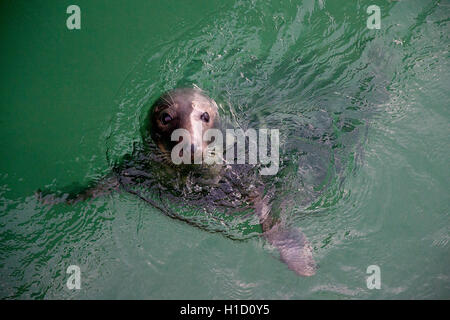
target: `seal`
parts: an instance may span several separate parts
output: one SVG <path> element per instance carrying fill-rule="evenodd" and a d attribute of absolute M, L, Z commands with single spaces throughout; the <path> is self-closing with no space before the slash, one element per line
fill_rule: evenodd
<path fill-rule="evenodd" d="M 311 245 L 300 230 L 288 227 L 272 212 L 271 201 L 277 192 L 273 188 L 267 191 L 263 180 L 255 172 L 253 164 L 187 164 L 175 165 L 172 160 L 173 151 L 185 138 L 172 139 L 174 132 L 179 129 L 187 131 L 190 137 L 188 143 L 192 161 L 197 156 L 203 156 L 210 151 L 209 146 L 212 140 L 204 139 L 203 133 L 209 129 L 222 129 L 217 103 L 198 88 L 182 88 L 170 91 L 162 95 L 151 107 L 146 118 L 142 133 L 144 145 L 142 149 L 124 159 L 120 165 L 113 169 L 113 173 L 96 185 L 78 193 L 66 195 L 62 200 L 71 204 L 91 198 L 104 195 L 116 190 L 124 190 L 136 195 L 172 217 L 183 219 L 182 217 L 176 216 L 144 194 L 142 190 L 154 188 L 157 182 L 161 188 L 179 191 L 172 199 L 176 198 L 184 202 L 194 195 L 196 204 L 213 213 L 216 207 L 231 209 L 246 206 L 252 208 L 259 220 L 264 238 L 279 251 L 281 260 L 285 262 L 290 269 L 302 276 L 310 276 L 315 274 L 316 268 Z M 176 151 L 180 157 L 187 149 L 183 148 Z M 51 202 L 55 202 L 55 197 L 47 198 Z"/>
<path fill-rule="evenodd" d="M 155 143 L 167 158 L 179 141 L 173 141 L 172 134 L 176 129 L 183 129 L 188 131 L 191 138 L 191 154 L 192 158 L 197 150 L 207 152 L 210 141 L 203 141 L 203 134 L 207 129 L 220 128 L 221 126 L 217 103 L 198 89 L 177 89 L 165 94 L 155 102 L 150 110 L 148 118 L 149 128 L 149 133 Z M 300 275 L 309 276 L 314 274 L 316 268 L 312 253 L 311 245 L 303 234 L 298 230 L 285 227 L 279 220 L 271 215 L 270 201 L 274 191 L 270 192 L 264 197 L 263 193 L 264 187 L 263 182 L 257 178 L 252 181 L 252 185 L 257 185 L 253 189 L 248 185 L 242 185 L 246 180 L 238 179 L 239 183 L 227 183 L 227 187 L 231 187 L 232 191 L 237 191 L 240 204 L 244 201 L 251 203 L 260 221 L 264 237 L 279 250 L 281 259 L 294 271 Z M 225 166 L 216 165 L 207 167 L 206 174 L 204 169 L 203 175 L 213 174 L 215 179 L 203 179 L 195 181 L 205 184 L 206 180 L 209 187 L 208 193 L 204 198 L 212 198 L 210 202 L 216 201 L 214 194 L 223 181 L 238 180 L 234 178 L 251 169 L 241 165 L 229 164 Z M 241 192 L 246 188 L 248 192 Z M 191 165 L 190 170 L 195 170 Z"/>

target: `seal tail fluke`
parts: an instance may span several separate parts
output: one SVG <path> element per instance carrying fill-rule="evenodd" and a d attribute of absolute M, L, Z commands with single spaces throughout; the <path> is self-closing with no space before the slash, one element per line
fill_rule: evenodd
<path fill-rule="evenodd" d="M 291 270 L 302 276 L 311 276 L 315 274 L 317 266 L 314 260 L 312 247 L 304 234 L 299 229 L 286 229 L 279 225 L 277 225 L 263 234 L 270 244 L 277 248 L 280 254 L 281 260 L 286 263 Z"/>

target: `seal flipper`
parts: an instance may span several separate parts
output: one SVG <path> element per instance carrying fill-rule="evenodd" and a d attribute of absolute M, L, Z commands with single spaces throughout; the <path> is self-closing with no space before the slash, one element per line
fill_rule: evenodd
<path fill-rule="evenodd" d="M 282 261 L 286 263 L 291 270 L 302 276 L 311 276 L 315 274 L 316 268 L 316 264 L 313 257 L 311 245 L 304 234 L 299 229 L 285 229 L 279 224 L 278 224 L 269 230 L 264 232 L 264 235 L 268 242 L 278 249 Z"/>
<path fill-rule="evenodd" d="M 115 175 L 110 175 L 97 182 L 93 185 L 85 187 L 73 186 L 66 187 L 65 190 L 61 191 L 57 193 L 49 191 L 43 191 L 39 189 L 35 194 L 38 199 L 43 203 L 47 205 L 55 205 L 59 203 L 64 203 L 72 205 L 88 199 L 93 199 L 98 197 L 107 195 L 115 191 L 119 190 L 119 181 Z"/>
<path fill-rule="evenodd" d="M 311 276 L 315 274 L 316 264 L 314 260 L 312 247 L 304 234 L 300 230 L 291 228 L 286 228 L 282 226 L 282 223 L 271 214 L 271 204 L 269 201 L 273 196 L 273 192 L 271 192 L 262 198 L 261 196 L 262 190 L 260 189 L 258 194 L 254 200 L 254 206 L 262 227 L 264 236 L 268 241 L 272 245 L 278 249 L 282 261 L 286 263 L 291 270 L 302 276 Z"/>

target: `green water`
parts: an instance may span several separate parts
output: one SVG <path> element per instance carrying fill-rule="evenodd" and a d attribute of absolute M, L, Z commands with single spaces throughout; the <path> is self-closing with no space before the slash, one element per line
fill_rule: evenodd
<path fill-rule="evenodd" d="M 450 1 L 396 1 L 236 1 L 84 1 L 75 2 L 81 9 L 81 30 L 68 30 L 66 25 L 68 1 L 3 1 L 0 5 L 1 64 L 0 253 L 0 297 L 34 299 L 126 298 L 169 299 L 267 298 L 276 299 L 348 299 L 450 298 L 449 139 L 449 39 Z M 320 267 L 314 277 L 298 277 L 277 259 L 276 252 L 257 236 L 240 242 L 168 217 L 131 194 L 119 193 L 71 206 L 45 206 L 33 194 L 39 188 L 58 190 L 73 183 L 83 185 L 108 173 L 113 164 L 140 142 L 139 129 L 149 102 L 167 89 L 194 84 L 204 89 L 221 104 L 224 113 L 235 114 L 239 123 L 280 128 L 282 165 L 278 176 L 270 178 L 278 190 L 277 204 L 284 207 L 290 225 L 302 229 L 314 247 L 314 255 Z M 367 6 L 377 4 L 381 10 L 381 30 L 367 30 Z M 381 272 L 381 289 L 368 290 L 366 283 L 368 265 L 379 265 Z M 81 290 L 69 290 L 66 286 L 68 265 L 81 267 Z"/>

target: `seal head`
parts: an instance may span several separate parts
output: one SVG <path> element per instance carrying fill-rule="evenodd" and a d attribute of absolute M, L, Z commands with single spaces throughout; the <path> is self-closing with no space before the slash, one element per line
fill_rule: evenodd
<path fill-rule="evenodd" d="M 177 141 L 172 141 L 172 133 L 177 129 L 184 129 L 189 132 L 191 139 L 191 157 L 199 150 L 206 150 L 210 141 L 203 141 L 203 133 L 209 129 L 219 129 L 220 122 L 217 105 L 215 101 L 207 96 L 199 89 L 195 88 L 192 89 L 186 88 L 174 90 L 166 93 L 159 98 L 152 106 L 148 118 L 148 128 L 150 135 L 157 146 L 164 154 L 169 155 L 175 145 L 182 141 L 182 137 Z"/>

